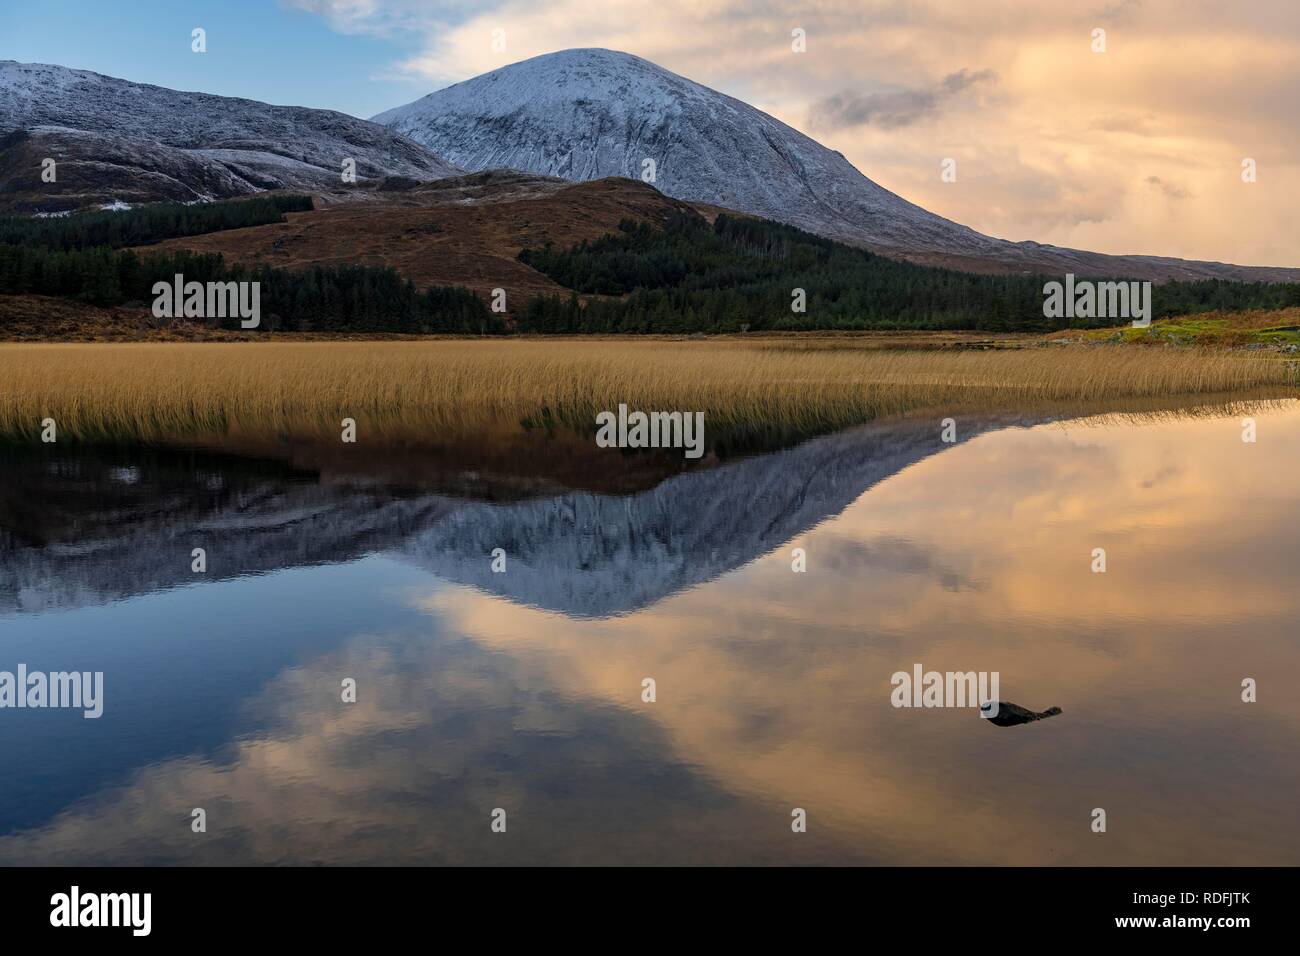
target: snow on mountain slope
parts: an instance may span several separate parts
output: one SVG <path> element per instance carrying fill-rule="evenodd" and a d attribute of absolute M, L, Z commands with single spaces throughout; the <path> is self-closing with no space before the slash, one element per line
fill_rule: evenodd
<path fill-rule="evenodd" d="M 441 517 L 405 541 L 399 556 L 445 579 L 521 604 L 580 618 L 598 618 L 628 614 L 749 564 L 840 513 L 878 483 L 925 459 L 955 447 L 936 441 L 930 423 L 912 420 L 872 423 L 814 439 L 788 449 L 673 477 L 647 491 L 623 498 L 579 492 L 506 504 L 470 503 Z M 1034 420 L 1009 416 L 966 421 L 962 442 L 994 429 L 1034 425 Z M 492 573 L 490 563 L 479 558 L 496 546 L 504 549 L 511 561 L 509 574 Z"/>
<path fill-rule="evenodd" d="M 382 126 L 332 111 L 270 105 L 250 100 L 171 90 L 58 66 L 0 61 L 0 150 L 5 158 L 0 181 L 6 192 L 37 208 L 63 208 L 95 200 L 139 202 L 155 199 L 213 199 L 277 188 L 339 188 L 344 159 L 356 161 L 358 180 L 396 175 L 426 181 L 457 174 L 458 170 L 422 146 Z M 53 184 L 40 181 L 40 158 L 55 158 L 59 177 Z"/>
<path fill-rule="evenodd" d="M 84 486 L 91 475 L 105 492 L 101 501 L 80 493 L 70 505 L 56 486 L 58 507 L 34 519 L 32 529 L 0 529 L 0 616 L 104 603 L 155 590 L 195 583 L 188 561 L 175 560 L 198 544 L 221 558 L 204 581 L 285 568 L 348 561 L 370 553 L 386 553 L 445 579 L 512 601 L 583 619 L 629 613 L 744 566 L 843 510 L 871 487 L 918 461 L 947 450 L 929 421 L 875 422 L 778 451 L 675 477 L 629 497 L 578 491 L 506 502 L 432 492 L 413 496 L 388 492 L 378 483 L 286 481 L 284 470 L 265 465 L 247 474 L 210 462 L 201 469 L 169 467 L 165 456 L 146 460 L 126 487 L 109 480 L 105 461 L 73 460 L 63 470 Z M 9 494 L 25 501 L 38 486 L 50 494 L 48 460 L 32 456 L 15 469 Z M 1034 425 L 1034 421 L 1012 417 L 964 420 L 961 441 L 997 428 Z M 498 546 L 510 554 L 510 574 L 494 574 L 486 557 Z"/>
<path fill-rule="evenodd" d="M 880 243 L 921 240 L 978 243 L 985 237 L 914 206 L 863 177 L 847 161 L 761 111 L 627 54 L 604 50 L 573 50 L 533 58 L 456 85 L 372 118 L 425 144 L 435 143 L 451 161 L 472 169 L 507 167 L 579 180 L 616 176 L 640 177 L 644 159 L 656 161 L 656 187 L 678 198 L 707 202 L 804 225 L 838 227 L 845 233 Z"/>
<path fill-rule="evenodd" d="M 986 271 L 1030 271 L 1161 278 L 1221 276 L 1261 279 L 1300 278 L 1300 269 L 1251 268 L 1146 256 L 1116 257 L 1027 242 L 1013 243 L 989 237 L 922 209 L 874 183 L 838 154 L 759 110 L 629 54 L 601 49 L 575 49 L 539 56 L 454 85 L 371 118 L 423 144 L 451 162 L 471 170 L 505 167 L 580 181 L 612 176 L 641 177 L 645 159 L 655 160 L 657 188 L 673 198 L 710 203 L 792 224 L 817 234 L 922 261 Z"/>

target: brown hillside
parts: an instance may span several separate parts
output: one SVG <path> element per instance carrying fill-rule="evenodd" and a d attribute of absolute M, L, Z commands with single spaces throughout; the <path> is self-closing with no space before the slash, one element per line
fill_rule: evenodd
<path fill-rule="evenodd" d="M 175 239 L 137 250 L 142 253 L 173 248 L 222 253 L 231 262 L 296 269 L 317 265 L 390 265 L 419 285 L 462 285 L 487 296 L 496 287 L 506 288 L 508 299 L 567 291 L 515 258 L 522 249 L 552 243 L 563 247 L 614 232 L 623 219 L 663 224 L 672 209 L 695 208 L 667 197 L 642 182 L 614 177 L 580 184 L 510 172 L 494 171 L 421 184 L 395 181 L 360 197 L 367 200 L 323 205 L 311 212 L 287 214 L 287 222 Z M 703 206 L 697 210 L 712 219 L 717 211 Z"/>

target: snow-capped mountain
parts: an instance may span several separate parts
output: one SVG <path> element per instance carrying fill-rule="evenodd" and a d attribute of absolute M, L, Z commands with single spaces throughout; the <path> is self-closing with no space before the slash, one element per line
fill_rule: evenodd
<path fill-rule="evenodd" d="M 869 180 L 842 156 L 759 110 L 630 54 L 602 49 L 575 49 L 539 56 L 454 85 L 372 118 L 423 144 L 451 162 L 470 170 L 505 167 L 580 181 L 612 176 L 641 177 L 646 159 L 655 161 L 655 186 L 673 198 L 709 203 L 791 224 L 820 235 L 928 262 L 975 269 L 1132 276 L 1141 278 L 1234 277 L 1262 280 L 1300 278 L 1300 269 L 1256 268 L 1146 256 L 1109 256 L 1029 242 L 1014 243 L 989 237 L 922 209 Z"/>
<path fill-rule="evenodd" d="M 204 582 L 284 568 L 350 561 L 371 553 L 385 553 L 453 582 L 517 603 L 586 619 L 629 613 L 744 566 L 842 511 L 871 487 L 919 461 L 948 450 L 930 421 L 876 422 L 813 439 L 795 447 L 676 476 L 640 493 L 624 497 L 577 491 L 502 503 L 433 491 L 413 496 L 393 492 L 374 482 L 314 484 L 280 466 L 213 459 L 200 468 L 170 464 L 168 455 L 151 455 L 130 466 L 85 456 L 64 461 L 59 471 L 70 486 L 99 488 L 94 496 L 51 482 L 49 461 L 34 455 L 11 466 L 14 499 L 40 494 L 60 503 L 22 528 L 0 529 L 0 616 L 100 604 L 155 590 L 195 583 L 188 556 L 197 544 L 214 556 Z M 996 428 L 1030 426 L 1032 420 L 1011 417 L 963 420 L 961 442 Z M 498 546 L 510 555 L 510 574 L 493 574 L 488 556 Z"/>
<path fill-rule="evenodd" d="M 34 208 L 64 208 L 93 201 L 141 202 L 159 199 L 196 200 L 229 197 L 273 188 L 326 189 L 341 186 L 344 159 L 355 160 L 358 181 L 392 175 L 431 181 L 461 172 L 424 147 L 382 126 L 332 111 L 271 105 L 251 100 L 172 90 L 53 65 L 0 62 L 0 189 Z M 41 160 L 47 156 L 56 160 L 57 181 L 47 184 L 41 180 Z"/>

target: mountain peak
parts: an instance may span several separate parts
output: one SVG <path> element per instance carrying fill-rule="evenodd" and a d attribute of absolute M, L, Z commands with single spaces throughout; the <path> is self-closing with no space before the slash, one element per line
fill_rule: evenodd
<path fill-rule="evenodd" d="M 595 48 L 563 50 L 512 64 L 435 92 L 405 106 L 376 115 L 372 119 L 421 142 L 455 164 L 474 170 L 502 167 L 581 181 L 617 175 L 645 179 L 667 194 L 683 200 L 707 202 L 787 222 L 839 238 L 884 244 L 915 240 L 918 231 L 930 234 L 930 240 L 969 247 L 983 237 L 912 205 L 867 179 L 842 157 L 762 111 L 629 53 Z"/>
<path fill-rule="evenodd" d="M 617 110 L 660 110 L 673 108 L 685 102 L 723 96 L 634 54 L 600 48 L 571 48 L 513 63 L 430 94 L 413 103 L 375 115 L 371 121 L 397 128 L 403 119 L 421 115 L 463 95 L 467 100 L 475 98 L 494 115 L 502 115 L 526 102 L 536 112 L 569 104 L 600 101 Z"/>
<path fill-rule="evenodd" d="M 353 160 L 360 180 L 398 175 L 427 182 L 460 172 L 423 147 L 382 126 L 329 110 L 279 106 L 245 99 L 174 90 L 50 64 L 23 63 L 0 60 L 0 136 L 6 134 L 0 166 L 0 192 L 10 207 L 27 211 L 69 208 L 92 203 L 209 200 L 280 188 L 322 190 L 340 188 L 344 160 Z M 45 156 L 58 157 L 60 174 L 54 184 L 43 184 L 29 174 Z"/>
<path fill-rule="evenodd" d="M 544 54 L 458 83 L 372 118 L 420 143 L 456 165 L 472 171 L 501 168 L 580 181 L 616 176 L 644 179 L 672 198 L 715 205 L 794 225 L 820 235 L 916 261 L 976 271 L 1010 273 L 1030 272 L 1153 279 L 1213 277 L 1264 280 L 1300 278 L 1300 270 L 1243 267 L 1143 256 L 1117 257 L 1033 243 L 1014 243 L 990 237 L 918 207 L 865 177 L 844 156 L 756 108 L 627 52 L 580 47 Z"/>

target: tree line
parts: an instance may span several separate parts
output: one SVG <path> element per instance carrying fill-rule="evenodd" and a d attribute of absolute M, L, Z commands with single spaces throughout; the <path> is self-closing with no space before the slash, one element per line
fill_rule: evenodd
<path fill-rule="evenodd" d="M 550 245 L 520 252 L 519 259 L 572 291 L 568 296 L 534 297 L 508 321 L 466 288 L 436 287 L 421 291 L 392 269 L 365 266 L 313 267 L 303 272 L 228 264 L 220 255 L 182 251 L 143 256 L 119 247 L 282 220 L 285 212 L 312 208 L 310 196 L 285 195 L 192 206 L 170 203 L 57 218 L 0 218 L 0 294 L 30 293 L 66 297 L 101 306 L 151 303 L 153 284 L 182 274 L 186 281 L 259 281 L 263 328 L 292 330 L 499 333 L 731 332 L 748 330 L 969 329 L 989 331 L 1038 331 L 1123 324 L 1123 318 L 1048 319 L 1043 314 L 1045 276 L 990 276 L 901 262 L 766 220 L 720 215 L 713 224 L 691 211 L 674 211 L 662 227 L 625 219 L 617 233 L 560 250 Z M 1273 284 L 1204 280 L 1154 285 L 1152 318 L 1215 310 L 1274 309 L 1300 305 L 1300 283 Z"/>
<path fill-rule="evenodd" d="M 128 303 L 152 305 L 156 281 L 171 283 L 178 273 L 188 282 L 259 282 L 261 328 L 270 330 L 493 334 L 506 331 L 501 316 L 490 312 L 484 300 L 470 290 L 457 287 L 432 287 L 422 291 L 393 269 L 365 266 L 312 267 L 304 271 L 292 271 L 265 266 L 252 268 L 226 263 L 222 255 L 181 250 L 140 256 L 131 250 L 115 250 L 105 246 L 70 250 L 0 245 L 0 294 L 35 294 L 67 297 L 103 307 Z M 202 320 L 216 327 L 239 328 L 238 317 Z"/>
<path fill-rule="evenodd" d="M 1048 331 L 1069 327 L 1102 327 L 1123 324 L 1123 318 L 1049 319 L 1043 313 L 1045 276 L 980 275 L 898 261 L 803 232 L 797 228 L 765 220 L 719 215 L 712 225 L 694 212 L 674 211 L 662 228 L 629 220 L 621 223 L 618 233 L 561 250 L 550 245 L 521 252 L 519 259 L 578 294 L 621 298 L 593 298 L 584 308 L 575 296 L 532 299 L 517 322 L 520 330 L 532 332 L 727 332 L 748 330 L 969 329 L 992 331 Z M 1274 284 L 1205 280 L 1153 285 L 1153 318 L 1219 309 L 1280 308 L 1300 304 L 1300 283 Z M 803 289 L 803 311 L 796 311 L 795 289 Z"/>
<path fill-rule="evenodd" d="M 104 210 L 71 214 L 66 216 L 24 217 L 0 217 L 0 244 L 34 246 L 62 250 L 79 250 L 103 246 L 112 248 L 146 245 L 168 239 L 285 221 L 284 212 L 310 211 L 313 207 L 312 197 L 304 195 L 273 195 L 221 202 L 190 204 L 172 202 L 151 204 L 125 210 Z"/>

